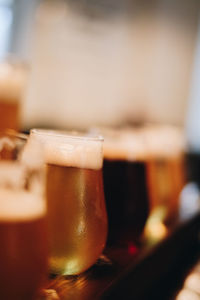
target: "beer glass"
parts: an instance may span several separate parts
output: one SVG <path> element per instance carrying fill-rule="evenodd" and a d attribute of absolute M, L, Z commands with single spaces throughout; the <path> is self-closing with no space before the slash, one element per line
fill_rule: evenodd
<path fill-rule="evenodd" d="M 147 179 L 146 175 L 147 169 L 146 163 L 145 148 L 143 143 L 139 136 L 136 135 L 135 132 L 130 132 L 126 130 L 112 130 L 114 129 L 98 129 L 104 136 L 104 163 L 103 170 L 105 194 L 108 217 L 109 228 L 108 237 L 108 244 L 111 245 L 119 244 L 123 245 L 128 245 L 139 241 L 147 219 L 149 211 L 149 199 L 147 187 Z"/>
<path fill-rule="evenodd" d="M 27 74 L 27 70 L 23 64 L 13 59 L 10 58 L 0 61 L 0 131 L 8 128 L 18 130 L 20 125 L 19 123 L 20 115 L 21 98 L 22 98 Z"/>
<path fill-rule="evenodd" d="M 47 212 L 50 252 L 50 269 L 51 273 L 70 275 L 78 274 L 84 271 L 94 264 L 100 255 L 105 245 L 107 233 L 107 217 L 104 199 L 102 172 L 102 164 L 103 160 L 102 149 L 103 139 L 99 136 L 82 135 L 73 133 L 64 133 L 57 131 L 53 131 L 34 129 L 31 130 L 30 139 L 39 141 L 43 144 L 45 155 L 45 159 L 47 166 Z"/>
<path fill-rule="evenodd" d="M 144 140 L 148 151 L 147 164 L 147 176 L 150 200 L 151 212 L 153 213 L 157 210 L 162 211 L 163 221 L 170 222 L 177 217 L 179 209 L 179 195 L 184 186 L 185 182 L 184 153 L 184 137 L 181 129 L 174 126 L 161 125 L 157 126 L 149 125 L 141 129 L 140 133 Z"/>
<path fill-rule="evenodd" d="M 47 274 L 47 240 L 45 220 L 46 208 L 44 197 L 44 181 L 45 177 L 40 152 L 40 146 L 35 143 L 31 143 L 27 144 L 23 138 L 17 138 L 16 136 L 0 133 L 0 239 L 1 243 L 0 252 L 0 298 L 11 300 L 33 300 L 44 282 Z"/>

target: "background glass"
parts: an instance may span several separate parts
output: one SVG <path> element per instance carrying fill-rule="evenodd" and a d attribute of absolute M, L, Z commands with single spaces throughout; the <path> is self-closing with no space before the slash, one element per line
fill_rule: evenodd
<path fill-rule="evenodd" d="M 100 131 L 104 136 L 105 140 L 104 145 L 104 164 L 103 169 L 105 193 L 106 202 L 108 214 L 109 227 L 108 244 L 112 245 L 117 243 L 128 245 L 134 242 L 138 242 L 140 238 L 148 216 L 149 210 L 149 197 L 147 187 L 147 179 L 146 175 L 147 169 L 144 145 L 134 133 L 126 130 L 118 130 L 100 129 Z"/>
<path fill-rule="evenodd" d="M 179 208 L 179 202 L 180 194 L 185 184 L 185 144 L 185 140 L 183 130 L 176 126 L 156 125 L 149 125 L 142 128 L 141 127 L 140 134 L 144 141 L 147 152 L 147 177 L 150 200 L 150 205 L 151 213 L 158 209 L 162 214 L 163 221 L 169 221 L 178 216 Z"/>
<path fill-rule="evenodd" d="M 0 61 L 0 130 L 4 130 L 8 128 L 18 130 L 20 126 L 20 113 L 21 103 L 25 86 L 26 79 L 27 73 L 27 67 L 21 62 L 16 59 L 10 57 L 6 59 Z"/>
<path fill-rule="evenodd" d="M 179 209 L 179 199 L 180 193 L 185 184 L 184 153 L 184 139 L 182 131 L 177 127 L 173 126 L 143 125 L 138 127 L 128 127 L 119 129 L 103 128 L 97 130 L 104 135 L 105 140 L 104 145 L 104 165 L 103 170 L 106 202 L 108 213 L 109 226 L 108 243 L 111 244 L 120 242 L 128 244 L 132 241 L 138 241 L 141 237 L 148 215 L 152 216 L 161 223 L 170 222 L 178 215 Z"/>
<path fill-rule="evenodd" d="M 38 290 L 44 282 L 47 274 L 47 247 L 46 224 L 45 220 L 46 212 L 46 206 L 44 196 L 44 172 L 39 145 L 31 143 L 25 144 L 26 140 L 5 134 L 0 134 L 0 238 L 1 242 L 0 253 L 0 291 L 1 299 L 6 299 L 25 300 L 34 299 Z"/>

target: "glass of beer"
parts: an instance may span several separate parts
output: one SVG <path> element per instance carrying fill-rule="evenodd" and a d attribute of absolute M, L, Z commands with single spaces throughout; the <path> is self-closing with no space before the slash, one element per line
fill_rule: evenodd
<path fill-rule="evenodd" d="M 44 194 L 45 186 L 44 182 L 45 178 L 43 163 L 40 153 L 40 146 L 32 143 L 26 143 L 25 139 L 16 137 L 1 133 L 0 136 L 0 227 L 0 239 L 1 243 L 0 252 L 0 299 L 30 300 L 34 300 L 38 291 L 43 285 L 47 275 L 47 245 L 46 222 L 45 218 L 46 214 L 46 206 L 44 198 Z M 6 152 L 6 156 L 1 154 Z"/>
<path fill-rule="evenodd" d="M 162 215 L 163 221 L 170 222 L 178 216 L 179 206 L 179 195 L 184 186 L 185 182 L 184 153 L 184 135 L 180 128 L 175 126 L 163 125 L 149 125 L 140 129 L 140 133 L 145 142 L 148 151 L 147 164 L 147 177 L 150 200 L 150 204 L 151 212 L 159 211 Z"/>
<path fill-rule="evenodd" d="M 104 198 L 102 171 L 103 156 L 102 152 L 103 138 L 99 136 L 82 135 L 71 132 L 67 133 L 56 131 L 34 129 L 31 130 L 30 139 L 39 141 L 43 144 L 45 155 L 45 159 L 47 166 L 47 214 L 49 238 L 50 250 L 50 270 L 52 273 L 70 275 L 78 274 L 84 271 L 94 264 L 101 254 L 106 242 L 107 232 L 107 217 Z"/>
<path fill-rule="evenodd" d="M 103 171 L 105 194 L 108 217 L 109 230 L 108 235 L 108 244 L 112 246 L 117 244 L 123 246 L 127 246 L 139 242 L 149 213 L 149 198 L 147 186 L 147 179 L 146 174 L 147 170 L 146 159 L 146 150 L 144 144 L 139 135 L 134 131 L 123 129 L 118 129 L 101 128 L 97 130 L 104 136 L 104 160 Z"/>
<path fill-rule="evenodd" d="M 27 72 L 25 65 L 18 61 L 10 58 L 0 61 L 0 130 L 2 131 L 8 128 L 11 129 L 18 130 L 20 125 L 20 105 L 24 90 Z"/>
<path fill-rule="evenodd" d="M 182 131 L 178 128 L 174 126 L 160 125 L 142 125 L 138 127 L 130 127 L 118 129 L 101 128 L 97 129 L 104 137 L 104 165 L 103 169 L 104 179 L 105 194 L 108 216 L 109 227 L 108 240 L 108 244 L 123 243 L 127 243 L 139 240 L 145 225 L 145 233 L 152 234 L 162 234 L 166 232 L 165 225 L 170 223 L 173 219 L 177 217 L 179 209 L 179 195 L 184 185 L 185 180 L 184 171 L 184 139 Z M 148 222 L 146 223 L 148 215 Z"/>

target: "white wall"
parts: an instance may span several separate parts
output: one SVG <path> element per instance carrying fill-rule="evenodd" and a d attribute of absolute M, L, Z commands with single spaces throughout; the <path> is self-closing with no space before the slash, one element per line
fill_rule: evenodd
<path fill-rule="evenodd" d="M 163 0 L 158 2 L 159 4 L 152 7 L 150 11 L 138 16 L 133 22 L 132 27 L 132 70 L 130 75 L 132 79 L 130 83 L 131 89 L 130 93 L 131 97 L 130 105 L 126 107 L 130 115 L 137 117 L 138 113 L 145 116 L 145 118 L 151 121 L 164 122 L 168 122 L 178 124 L 183 124 L 185 120 L 193 64 L 194 54 L 196 43 L 197 26 L 199 3 L 196 1 Z"/>
<path fill-rule="evenodd" d="M 128 119 L 144 119 L 148 121 L 169 122 L 179 124 L 184 124 L 186 106 L 188 97 L 197 27 L 198 0 L 187 1 L 183 0 L 162 0 L 158 2 L 151 1 L 150 8 L 144 7 L 138 14 L 134 14 L 131 19 L 121 17 L 98 20 L 83 18 L 76 15 L 62 3 L 58 1 L 56 6 L 43 4 L 38 12 L 36 21 L 34 45 L 32 49 L 31 72 L 30 83 L 23 109 L 23 127 L 39 126 L 64 127 L 84 127 L 97 124 L 116 124 Z"/>

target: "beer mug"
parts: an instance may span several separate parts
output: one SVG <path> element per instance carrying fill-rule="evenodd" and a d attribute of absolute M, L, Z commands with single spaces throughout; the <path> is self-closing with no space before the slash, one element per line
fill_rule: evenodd
<path fill-rule="evenodd" d="M 104 199 L 102 172 L 102 164 L 103 160 L 102 149 L 103 139 L 99 136 L 93 136 L 77 134 L 72 132 L 64 133 L 57 131 L 53 131 L 34 129 L 31 130 L 30 139 L 39 141 L 43 144 L 47 169 L 47 214 L 49 238 L 50 250 L 50 270 L 52 273 L 70 275 L 78 274 L 84 271 L 94 264 L 100 255 L 105 245 L 107 234 L 107 217 Z"/>
<path fill-rule="evenodd" d="M 24 64 L 14 59 L 10 58 L 0 61 L 0 131 L 4 130 L 8 128 L 11 129 L 18 130 L 20 126 L 20 112 L 21 102 L 23 95 L 26 79 L 27 73 L 27 69 Z"/>
<path fill-rule="evenodd" d="M 45 178 L 43 164 L 41 160 L 40 146 L 35 144 L 26 144 L 26 138 L 17 138 L 16 136 L 0 133 L 0 239 L 1 243 L 0 252 L 0 299 L 30 300 L 34 299 L 38 291 L 42 286 L 45 280 L 47 273 L 47 239 L 45 219 L 46 213 L 46 206 L 44 198 L 44 182 Z"/>

